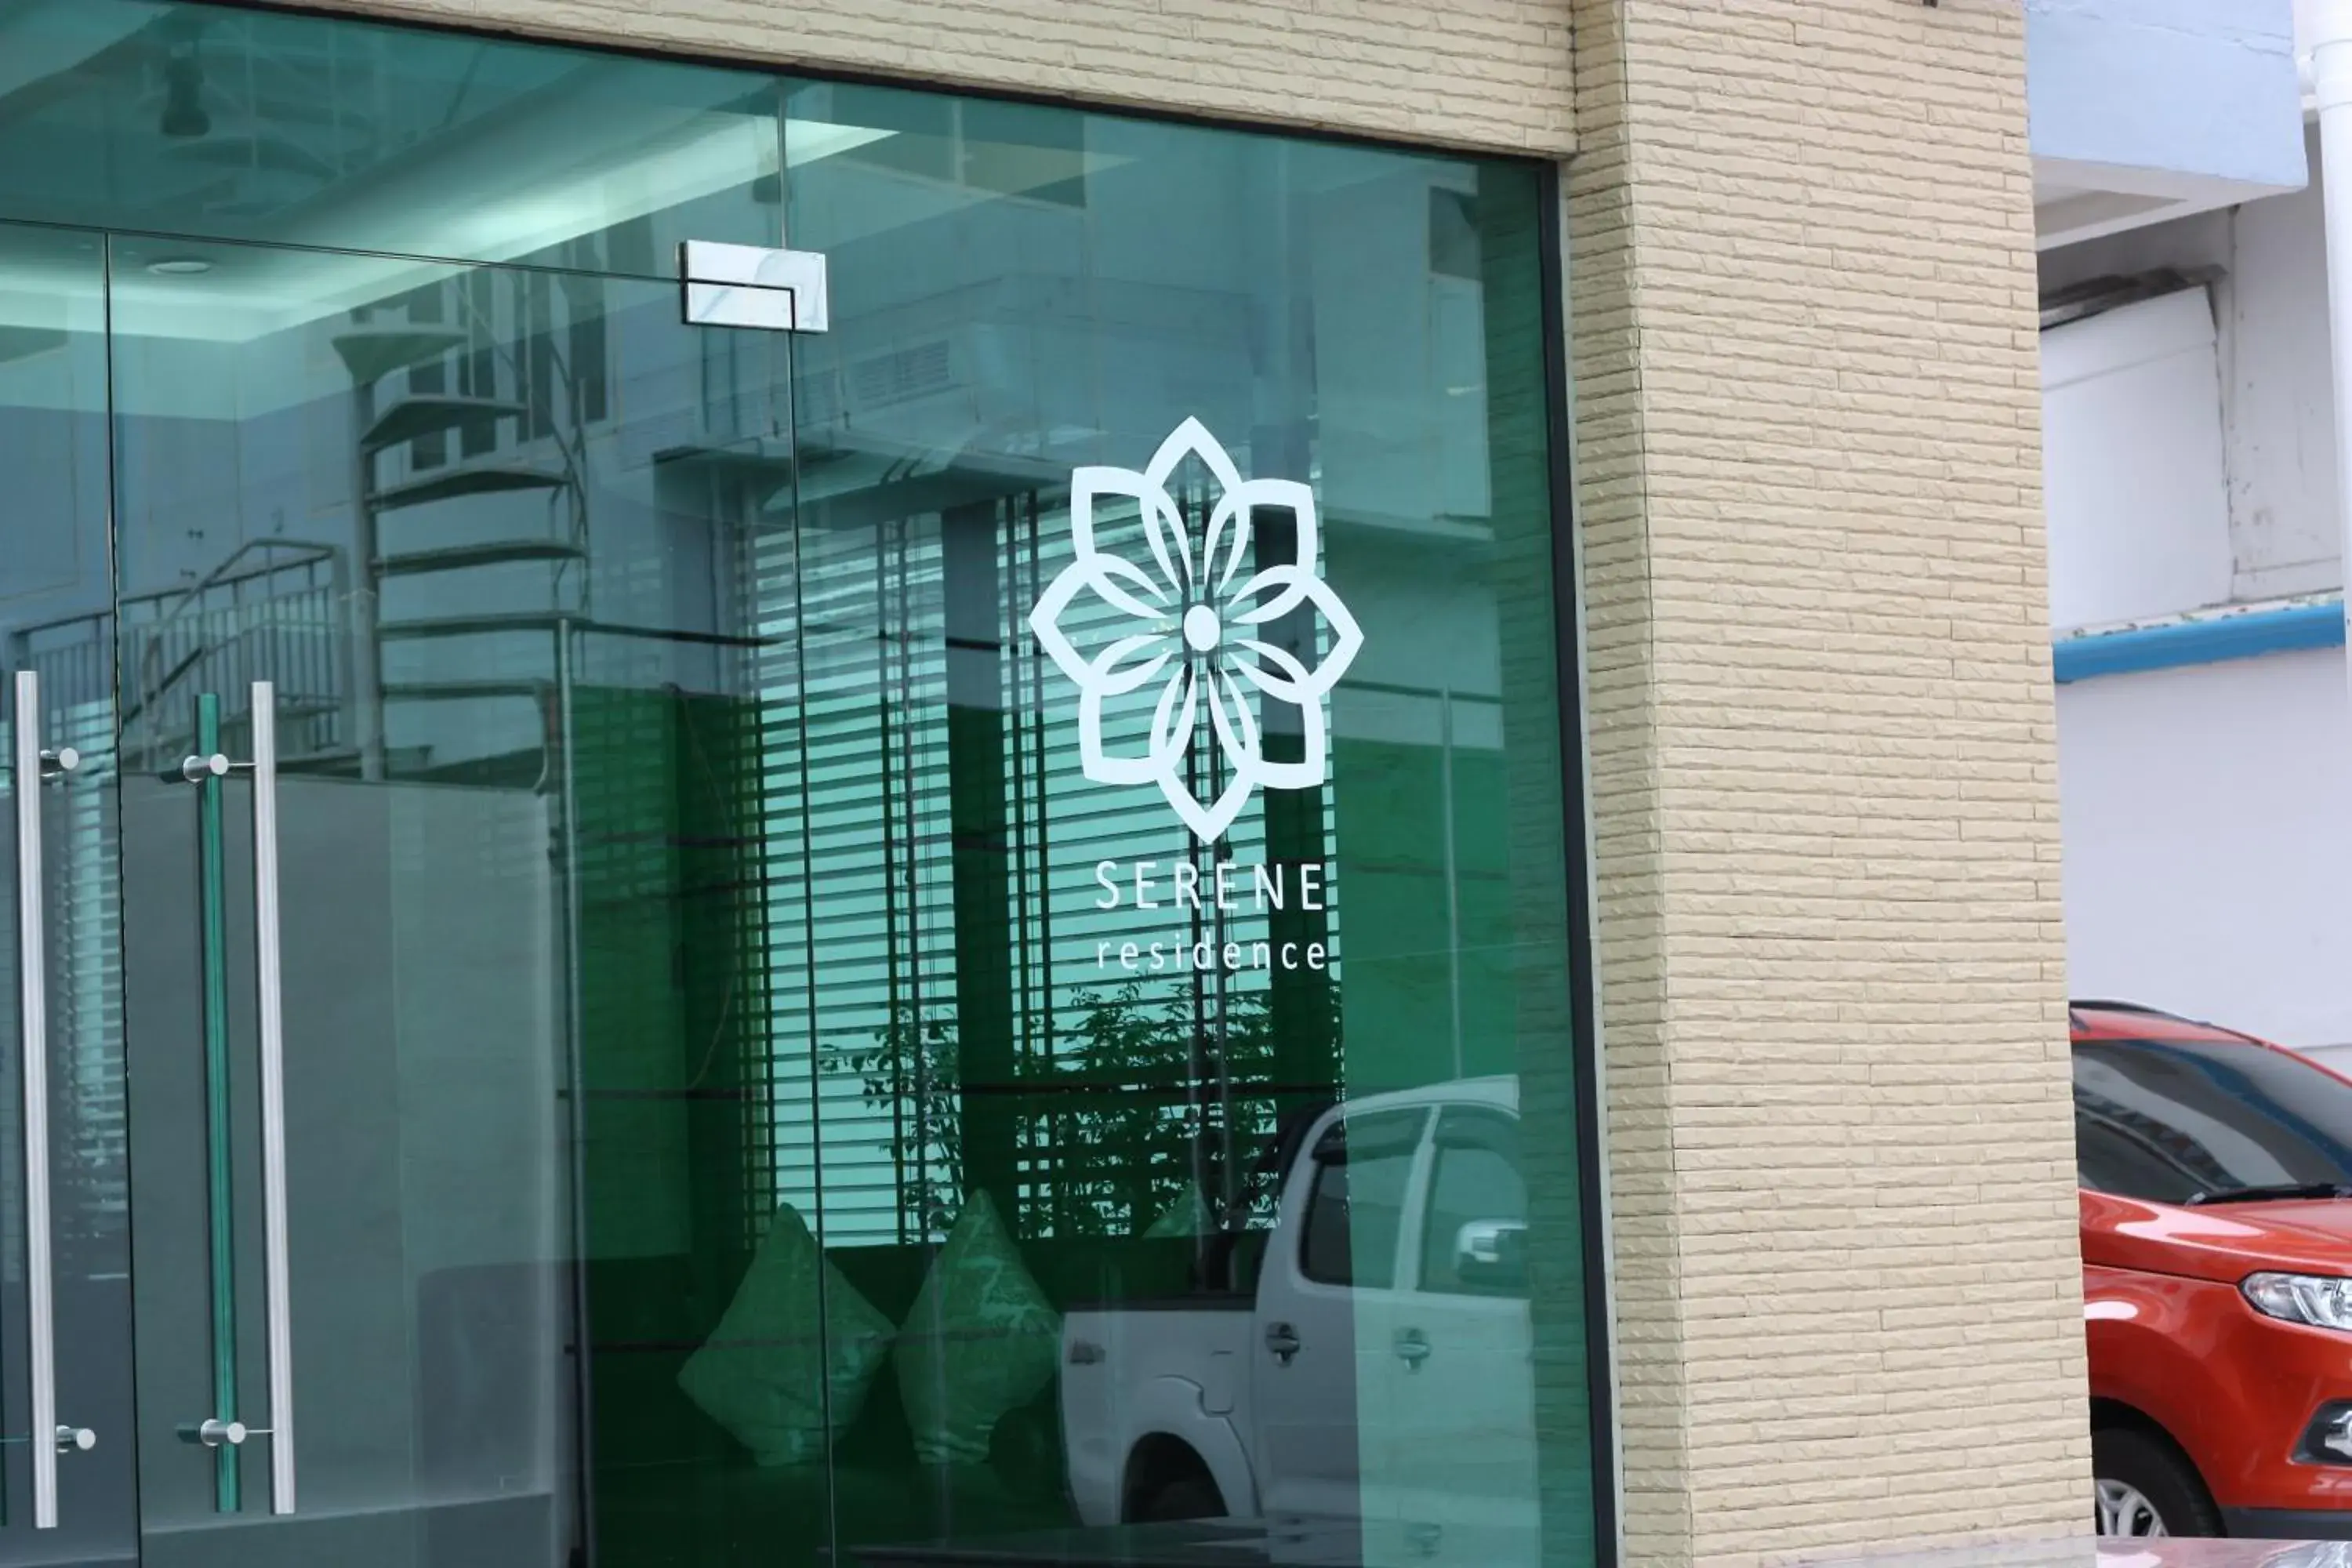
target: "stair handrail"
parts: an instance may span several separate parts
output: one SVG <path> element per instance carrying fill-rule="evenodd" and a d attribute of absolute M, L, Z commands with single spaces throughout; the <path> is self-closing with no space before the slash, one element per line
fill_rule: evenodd
<path fill-rule="evenodd" d="M 119 727 L 127 731 L 134 720 L 160 699 L 211 650 L 201 642 L 172 669 L 159 673 L 154 668 L 170 628 L 210 590 L 307 564 L 340 562 L 341 548 L 326 542 L 270 536 L 245 541 L 195 582 L 123 599 L 121 606 L 179 596 L 176 603 L 142 628 L 147 635 L 136 693 L 130 696 L 118 718 Z M 301 559 L 264 564 L 237 574 L 231 570 L 247 555 L 275 552 L 299 555 Z M 129 623 L 120 622 L 126 634 Z"/>
<path fill-rule="evenodd" d="M 572 499 L 572 542 L 584 550 L 588 544 L 589 526 L 585 477 L 586 453 L 578 384 L 569 359 L 556 341 L 551 327 L 548 333 L 549 357 L 562 385 L 564 418 L 560 424 L 551 420 L 552 437 L 564 470 L 564 487 Z M 467 288 L 452 288 L 467 329 L 478 329 L 493 355 L 505 364 L 520 395 L 530 386 L 518 350 L 497 331 L 495 324 Z"/>

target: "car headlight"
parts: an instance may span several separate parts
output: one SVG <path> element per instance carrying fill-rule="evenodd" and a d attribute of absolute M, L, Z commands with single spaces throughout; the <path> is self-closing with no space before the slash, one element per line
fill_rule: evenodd
<path fill-rule="evenodd" d="M 2274 1319 L 2317 1327 L 2352 1331 L 2352 1279 L 2268 1272 L 2249 1275 L 2242 1283 L 2242 1294 L 2259 1311 Z"/>

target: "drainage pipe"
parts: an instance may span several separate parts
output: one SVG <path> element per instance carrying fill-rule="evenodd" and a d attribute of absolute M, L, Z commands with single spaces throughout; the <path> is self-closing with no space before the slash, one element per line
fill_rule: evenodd
<path fill-rule="evenodd" d="M 2341 575 L 2352 589 L 2352 0 L 2313 0 L 2306 14 L 2309 26 L 2307 67 L 2320 132 L 2330 334 L 2332 353 Z M 2347 682 L 2352 682 L 2352 639 L 2347 639 Z M 2352 590 L 2345 595 L 2346 615 L 2352 617 Z"/>

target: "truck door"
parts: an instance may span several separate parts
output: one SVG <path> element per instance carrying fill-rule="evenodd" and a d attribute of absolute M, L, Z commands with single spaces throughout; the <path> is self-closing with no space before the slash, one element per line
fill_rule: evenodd
<path fill-rule="evenodd" d="M 1422 1177 L 1415 1288 L 1397 1300 L 1391 1375 L 1402 1474 L 1412 1480 L 1403 1513 L 1412 1523 L 1533 1524 L 1537 1475 L 1526 1244 L 1527 1198 L 1517 1118 L 1500 1107 L 1454 1104 L 1441 1110 Z"/>
<path fill-rule="evenodd" d="M 1396 1517 L 1391 1463 L 1398 1449 L 1390 1404 L 1391 1344 L 1404 1254 L 1406 1210 L 1428 1121 L 1426 1109 L 1412 1108 L 1349 1115 L 1341 1107 L 1317 1128 L 1285 1184 L 1280 1218 L 1261 1274 L 1255 1321 L 1253 1404 L 1257 1468 L 1265 1512 L 1376 1521 Z"/>

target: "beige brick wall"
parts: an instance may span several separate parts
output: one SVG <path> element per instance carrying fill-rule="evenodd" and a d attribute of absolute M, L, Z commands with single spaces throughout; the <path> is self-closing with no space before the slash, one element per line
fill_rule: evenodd
<path fill-rule="evenodd" d="M 1853 1542 L 2044 1535 L 2081 1524 L 2088 1489 L 2065 1047 L 2054 771 L 2040 504 L 2033 258 L 2021 17 L 2009 0 L 312 0 L 383 15 L 1515 152 L 1570 153 L 1579 491 L 1582 512 L 1629 1563 L 1766 1561 Z"/>
<path fill-rule="evenodd" d="M 1576 0 L 1580 156 L 1571 170 L 1572 299 L 1630 1534 L 1635 1562 L 1767 1560 L 1846 1543 L 2078 1531 L 2088 1498 L 2039 460 L 2035 277 L 2020 7 L 2000 0 Z"/>
<path fill-rule="evenodd" d="M 1145 107 L 1444 144 L 1557 155 L 1571 151 L 1570 53 L 1565 0 L 309 0 L 326 8 L 805 68 L 905 77 L 933 83 L 1066 95 L 1104 104 Z"/>

